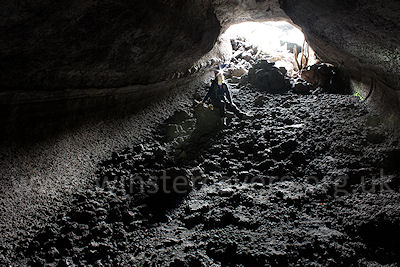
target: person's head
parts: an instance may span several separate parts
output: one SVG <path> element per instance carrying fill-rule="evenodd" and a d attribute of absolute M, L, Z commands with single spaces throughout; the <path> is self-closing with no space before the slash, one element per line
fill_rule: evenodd
<path fill-rule="evenodd" d="M 222 85 L 224 81 L 224 75 L 222 70 L 219 70 L 215 72 L 215 78 L 217 81 L 218 85 Z"/>

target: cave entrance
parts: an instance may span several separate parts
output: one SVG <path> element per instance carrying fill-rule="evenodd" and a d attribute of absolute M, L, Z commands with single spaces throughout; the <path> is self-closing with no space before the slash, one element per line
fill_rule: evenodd
<path fill-rule="evenodd" d="M 279 68 L 285 68 L 288 76 L 297 76 L 300 68 L 316 63 L 316 55 L 312 48 L 306 43 L 304 35 L 300 29 L 285 21 L 272 21 L 270 22 L 246 22 L 233 25 L 227 29 L 223 36 L 231 42 L 232 48 L 232 57 L 229 65 L 235 65 L 234 68 L 238 70 L 231 78 L 234 82 L 238 82 L 239 77 L 247 72 L 256 61 L 261 60 L 266 60 L 271 63 L 275 63 L 275 66 Z"/>

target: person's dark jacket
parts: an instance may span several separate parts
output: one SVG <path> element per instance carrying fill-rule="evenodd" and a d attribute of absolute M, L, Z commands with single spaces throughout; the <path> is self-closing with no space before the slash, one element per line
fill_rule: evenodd
<path fill-rule="evenodd" d="M 210 97 L 212 103 L 217 103 L 224 102 L 228 101 L 229 104 L 232 104 L 232 99 L 230 91 L 227 85 L 223 82 L 221 86 L 218 85 L 216 78 L 212 83 L 207 93 L 202 102 L 206 102 Z"/>

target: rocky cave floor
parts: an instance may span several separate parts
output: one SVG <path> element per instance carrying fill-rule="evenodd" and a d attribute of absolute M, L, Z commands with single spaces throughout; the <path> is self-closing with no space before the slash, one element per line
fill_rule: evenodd
<path fill-rule="evenodd" d="M 400 264 L 400 186 L 399 177 L 400 142 L 382 130 L 379 117 L 369 113 L 366 103 L 351 95 L 322 94 L 318 95 L 298 95 L 294 94 L 272 95 L 245 88 L 233 90 L 235 102 L 252 117 L 241 120 L 235 117 L 228 118 L 228 125 L 202 136 L 194 134 L 201 125 L 196 122 L 196 110 L 211 112 L 203 106 L 178 112 L 157 129 L 147 142 L 115 153 L 99 166 L 98 179 L 92 186 L 75 194 L 72 207 L 51 220 L 49 224 L 36 235 L 19 246 L 16 257 L 27 261 L 29 265 L 41 266 L 46 263 L 59 266 L 83 265 L 166 266 L 270 266 L 286 265 L 309 266 L 342 266 L 391 264 L 395 266 Z M 167 176 L 195 178 L 193 183 L 178 188 L 188 191 L 182 194 L 151 192 L 159 182 L 164 170 Z M 206 92 L 201 90 L 193 97 L 197 99 Z M 166 188 L 171 188 L 171 179 L 165 182 Z"/>

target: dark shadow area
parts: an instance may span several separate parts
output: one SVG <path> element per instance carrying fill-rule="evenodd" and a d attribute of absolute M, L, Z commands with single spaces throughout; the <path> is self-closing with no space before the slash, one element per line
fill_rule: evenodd
<path fill-rule="evenodd" d="M 56 93 L 51 96 L 47 96 L 48 100 L 46 101 L 41 100 L 40 94 L 48 94 L 44 92 L 38 93 L 35 101 L 24 99 L 24 94 L 16 94 L 15 97 L 10 97 L 11 103 L 7 103 L 6 98 L 0 105 L 1 115 L 0 122 L 2 126 L 0 133 L 0 137 L 3 143 L 9 142 L 32 143 L 48 139 L 49 137 L 68 132 L 73 132 L 83 126 L 88 125 L 101 125 L 104 121 L 121 120 L 126 116 L 132 115 L 150 105 L 155 105 L 160 100 L 171 94 L 177 94 L 176 89 L 174 93 L 175 82 L 165 82 L 157 84 L 116 89 L 99 90 L 93 89 L 79 93 L 73 91 L 62 93 Z M 19 97 L 23 98 L 20 100 L 15 100 Z"/>

